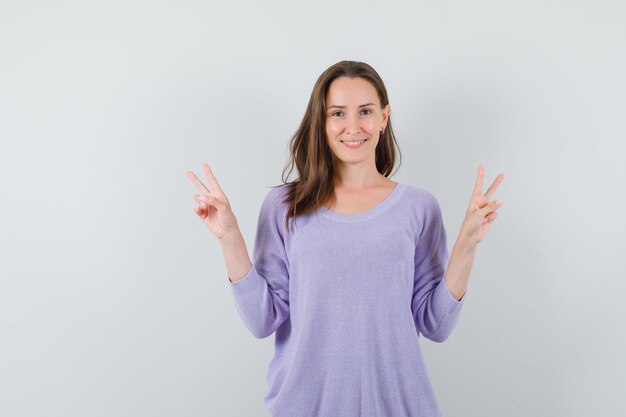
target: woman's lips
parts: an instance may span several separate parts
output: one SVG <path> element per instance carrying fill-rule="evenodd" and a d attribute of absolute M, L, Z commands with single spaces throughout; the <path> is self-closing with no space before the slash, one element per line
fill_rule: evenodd
<path fill-rule="evenodd" d="M 367 140 L 368 139 L 364 139 L 357 143 L 346 143 L 349 142 L 356 142 L 354 141 L 341 141 L 344 145 L 350 149 L 357 149 L 361 147 Z"/>

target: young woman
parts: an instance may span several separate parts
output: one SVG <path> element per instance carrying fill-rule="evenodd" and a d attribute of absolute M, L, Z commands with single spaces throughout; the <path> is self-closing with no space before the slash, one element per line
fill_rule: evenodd
<path fill-rule="evenodd" d="M 266 375 L 270 389 L 263 402 L 274 417 L 400 417 L 437 416 L 441 414 L 419 346 L 420 335 L 439 343 L 447 339 L 458 321 L 476 249 L 495 219 L 499 202 L 490 200 L 504 176 L 501 172 L 483 196 L 483 166 L 479 166 L 477 179 L 462 226 L 450 257 L 441 209 L 432 192 L 388 179 L 394 165 L 397 146 L 390 121 L 390 107 L 386 89 L 376 70 L 362 62 L 342 61 L 325 70 L 316 82 L 303 119 L 291 142 L 291 169 L 296 166 L 300 177 L 291 182 L 282 184 L 269 190 L 260 209 L 254 249 L 254 262 L 250 261 L 245 243 L 227 197 L 207 164 L 203 165 L 211 191 L 190 170 L 187 175 L 200 191 L 195 212 L 221 242 L 235 304 L 244 324 L 256 338 L 264 338 L 275 332 L 275 353 Z"/>

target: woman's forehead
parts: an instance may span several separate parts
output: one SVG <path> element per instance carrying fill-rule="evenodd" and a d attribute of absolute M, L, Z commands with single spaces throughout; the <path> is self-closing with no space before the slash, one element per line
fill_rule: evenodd
<path fill-rule="evenodd" d="M 368 81 L 358 77 L 353 78 L 341 77 L 332 82 L 327 94 L 326 101 L 328 106 L 336 105 L 337 106 L 352 106 L 357 107 L 369 103 L 375 103 L 379 102 L 376 90 L 372 84 Z"/>

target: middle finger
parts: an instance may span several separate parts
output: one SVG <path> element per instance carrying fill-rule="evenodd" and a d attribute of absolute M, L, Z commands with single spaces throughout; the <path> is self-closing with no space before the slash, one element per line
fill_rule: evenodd
<path fill-rule="evenodd" d="M 487 191 L 484 195 L 487 199 L 488 200 L 490 200 L 492 196 L 495 192 L 500 183 L 503 181 L 504 177 L 504 173 L 500 173 L 496 178 Z"/>
<path fill-rule="evenodd" d="M 187 171 L 186 175 L 196 186 L 203 194 L 207 195 L 207 196 L 211 194 L 209 190 L 192 171 Z"/>

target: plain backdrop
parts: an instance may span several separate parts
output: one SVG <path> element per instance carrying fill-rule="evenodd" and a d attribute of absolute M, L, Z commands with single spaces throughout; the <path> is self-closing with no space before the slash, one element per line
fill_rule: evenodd
<path fill-rule="evenodd" d="M 504 201 L 496 221 L 478 249 L 461 318 L 450 338 L 441 344 L 420 338 L 436 394 L 445 416 L 613 416 L 626 408 L 625 254 L 626 6 L 622 1 L 325 1 L 307 2 L 207 1 L 1 1 L 0 8 L 0 415 L 4 417 L 41 416 L 264 416 L 265 373 L 273 352 L 274 335 L 257 340 L 244 326 L 234 306 L 220 244 L 194 213 L 196 189 L 184 174 L 189 169 L 202 177 L 201 164 L 208 161 L 232 205 L 251 254 L 260 205 L 270 186 L 280 184 L 290 138 L 299 125 L 315 80 L 329 66 L 343 59 L 366 61 L 380 73 L 389 91 L 393 124 L 402 154 L 401 166 L 391 179 L 430 190 L 441 204 L 451 250 L 464 216 L 480 163 L 485 164 L 485 190 L 500 171 L 507 175 L 494 197 Z"/>

